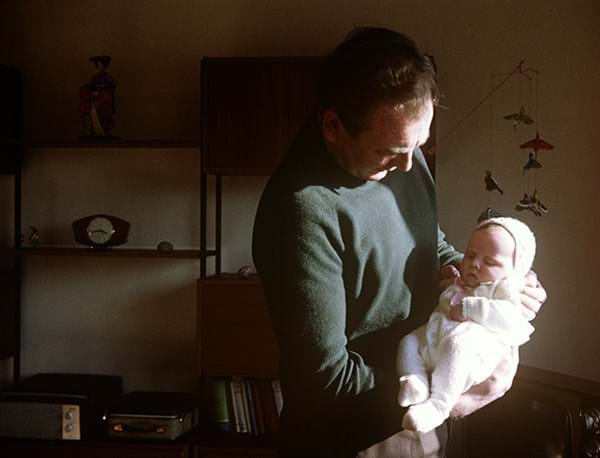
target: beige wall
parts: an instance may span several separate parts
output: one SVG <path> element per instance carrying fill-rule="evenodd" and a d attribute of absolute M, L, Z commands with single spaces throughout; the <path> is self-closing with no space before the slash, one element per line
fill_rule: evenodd
<path fill-rule="evenodd" d="M 520 214 L 538 235 L 539 251 L 535 266 L 551 295 L 536 322 L 537 332 L 521 353 L 524 364 L 600 380 L 600 367 L 594 352 L 600 344 L 594 286 L 598 249 L 598 156 L 595 150 L 600 141 L 596 115 L 600 94 L 597 76 L 600 69 L 600 3 L 594 0 L 557 1 L 455 1 L 227 0 L 216 1 L 128 0 L 42 2 L 33 0 L 5 2 L 2 7 L 4 59 L 25 71 L 27 88 L 27 132 L 30 137 L 75 137 L 82 134 L 77 109 L 77 90 L 94 72 L 89 56 L 106 53 L 114 57 L 110 70 L 117 81 L 117 135 L 125 137 L 198 137 L 201 56 L 268 55 L 308 55 L 325 53 L 355 25 L 369 24 L 393 27 L 416 37 L 438 62 L 446 109 L 438 111 L 439 135 L 443 135 L 488 92 L 491 73 L 509 72 L 521 59 L 539 71 L 540 131 L 557 149 L 540 157 L 544 167 L 537 175 L 537 188 L 550 213 L 542 219 Z M 192 385 L 197 264 L 192 261 L 60 259 L 27 258 L 23 300 L 23 370 L 27 374 L 49 369 L 124 374 L 127 389 L 188 387 Z M 24 227 L 38 226 L 46 242 L 70 243 L 70 222 L 77 217 L 103 210 L 132 221 L 131 246 L 153 246 L 165 238 L 180 246 L 198 245 L 198 157 L 193 151 L 64 151 L 37 149 L 29 153 L 24 173 Z M 440 146 L 437 170 L 441 221 L 451 240 L 462 249 L 475 216 L 489 203 L 509 214 L 528 184 L 520 173 L 526 154 L 514 147 L 535 133 L 530 129 L 514 130 L 500 117 L 519 108 L 519 84 L 512 80 Z M 250 224 L 264 179 L 225 179 L 226 204 L 224 217 L 225 271 L 250 263 Z M 0 211 L 8 222 L 0 228 L 4 240 L 10 239 L 11 179 L 1 176 Z M 483 192 L 483 169 L 492 167 L 506 191 L 502 198 Z M 521 100 L 528 100 L 528 85 L 521 85 Z"/>

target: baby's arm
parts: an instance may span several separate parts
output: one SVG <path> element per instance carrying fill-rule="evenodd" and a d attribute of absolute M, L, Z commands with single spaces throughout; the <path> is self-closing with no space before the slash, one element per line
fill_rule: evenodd
<path fill-rule="evenodd" d="M 516 295 L 511 290 L 508 284 L 501 282 L 494 292 L 493 299 L 489 299 L 485 297 L 468 296 L 462 299 L 462 315 L 465 320 L 470 320 L 480 324 L 493 332 L 507 337 L 512 345 L 519 345 L 528 341 L 530 336 L 534 330 L 533 326 L 529 323 L 522 313 L 520 306 L 516 305 L 518 300 Z"/>

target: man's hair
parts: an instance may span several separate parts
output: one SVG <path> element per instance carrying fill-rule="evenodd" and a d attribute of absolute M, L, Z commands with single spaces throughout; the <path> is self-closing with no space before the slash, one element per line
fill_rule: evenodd
<path fill-rule="evenodd" d="M 438 93 L 434 63 L 419 47 L 415 41 L 400 33 L 385 28 L 361 27 L 351 31 L 343 42 L 339 44 L 327 58 L 322 69 L 319 82 L 319 110 L 321 114 L 328 109 L 334 110 L 340 118 L 346 130 L 352 135 L 356 135 L 366 127 L 368 117 L 377 106 L 383 103 L 396 105 L 428 99 L 436 103 L 438 99 Z"/>

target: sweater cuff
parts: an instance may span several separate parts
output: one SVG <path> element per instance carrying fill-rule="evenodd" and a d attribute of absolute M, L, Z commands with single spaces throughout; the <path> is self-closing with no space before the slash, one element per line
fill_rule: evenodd
<path fill-rule="evenodd" d="M 478 298 L 470 296 L 462 299 L 461 303 L 462 303 L 463 308 L 462 312 L 465 319 L 470 320 L 472 321 L 472 317 L 475 307 L 476 307 L 477 299 Z"/>

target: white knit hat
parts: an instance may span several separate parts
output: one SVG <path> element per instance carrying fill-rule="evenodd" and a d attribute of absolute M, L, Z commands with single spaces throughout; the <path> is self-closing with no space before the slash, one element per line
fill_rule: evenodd
<path fill-rule="evenodd" d="M 515 241 L 515 274 L 518 276 L 524 276 L 528 273 L 532 266 L 536 250 L 536 241 L 534 235 L 527 225 L 519 220 L 508 217 L 497 217 L 482 221 L 477 227 L 478 229 L 492 224 L 501 226 L 509 232 Z"/>

